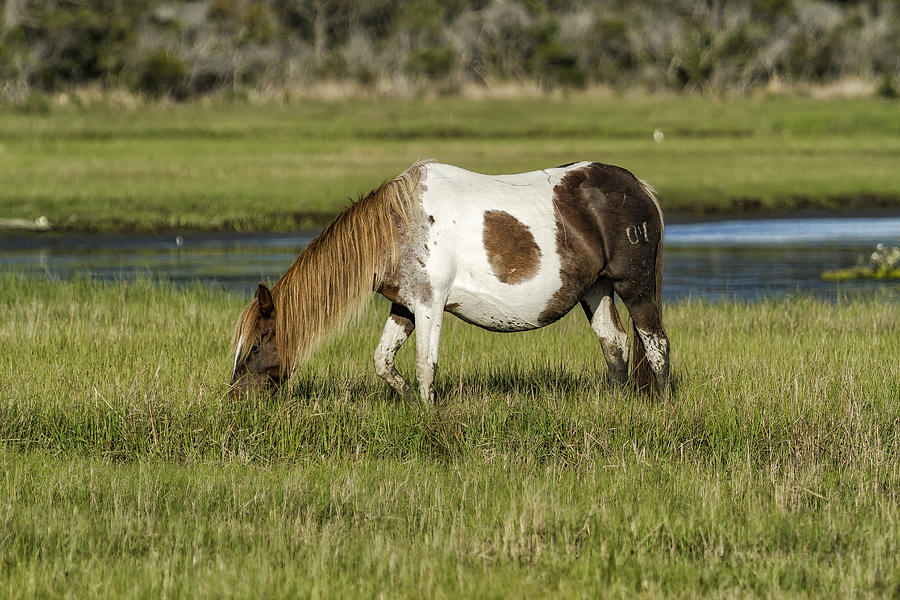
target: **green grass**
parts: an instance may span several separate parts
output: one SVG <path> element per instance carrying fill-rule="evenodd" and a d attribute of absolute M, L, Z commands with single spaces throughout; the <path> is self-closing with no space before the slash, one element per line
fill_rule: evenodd
<path fill-rule="evenodd" d="M 858 280 L 879 280 L 900 279 L 900 269 L 893 269 L 887 266 L 877 268 L 869 266 L 855 266 L 850 268 L 825 271 L 822 275 L 823 280 L 836 282 Z"/>
<path fill-rule="evenodd" d="M 827 100 L 781 97 L 719 100 L 696 97 L 648 98 L 599 98 L 576 96 L 566 99 L 361 99 L 334 101 L 295 101 L 287 105 L 195 104 L 118 109 L 105 105 L 57 108 L 42 114 L 0 109 L 0 218 L 35 219 L 44 214 L 57 229 L 94 231 L 182 229 L 284 229 L 320 226 L 354 198 L 406 168 L 415 159 L 432 158 L 484 172 L 516 172 L 589 158 L 624 166 L 656 185 L 669 215 L 752 213 L 806 209 L 848 211 L 864 208 L 900 208 L 900 131 L 896 102 L 881 99 Z M 666 134 L 662 144 L 651 140 L 656 127 Z"/>
<path fill-rule="evenodd" d="M 873 300 L 829 303 L 807 299 L 749 304 L 680 303 L 667 306 L 665 317 L 672 344 L 678 397 L 664 404 L 605 390 L 598 343 L 579 313 L 541 331 L 511 335 L 489 334 L 448 317 L 437 382 L 442 402 L 434 410 L 398 402 L 369 366 L 387 306 L 379 303 L 302 367 L 287 393 L 273 398 L 228 399 L 223 393 L 231 362 L 227 346 L 232 323 L 245 299 L 197 288 L 177 289 L 148 282 L 128 284 L 54 283 L 4 276 L 0 278 L 0 548 L 0 595 L 13 598 L 45 595 L 169 597 L 265 596 L 512 597 L 696 596 L 890 596 L 900 593 L 900 390 L 896 359 L 900 352 L 900 306 Z M 400 353 L 401 371 L 413 370 L 410 343 Z"/>

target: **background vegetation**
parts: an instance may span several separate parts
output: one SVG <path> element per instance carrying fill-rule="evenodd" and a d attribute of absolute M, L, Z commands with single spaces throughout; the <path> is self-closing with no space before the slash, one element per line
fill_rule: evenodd
<path fill-rule="evenodd" d="M 896 302 L 865 301 L 826 303 L 803 299 L 749 304 L 678 303 L 667 307 L 666 319 L 673 344 L 677 399 L 665 404 L 606 390 L 599 344 L 580 313 L 537 332 L 511 335 L 488 334 L 448 316 L 437 383 L 443 400 L 432 410 L 397 401 L 374 374 L 370 358 L 388 307 L 378 302 L 351 331 L 323 347 L 280 398 L 231 400 L 224 395 L 230 364 L 227 339 L 243 299 L 198 288 L 28 280 L 0 276 L 0 489 L 0 591 L 8 598 L 48 595 L 292 596 L 497 596 L 700 595 L 890 596 L 900 592 L 900 390 L 894 357 L 900 355 L 900 316 Z M 412 373 L 412 343 L 400 351 L 400 369 Z"/>
<path fill-rule="evenodd" d="M 652 90 L 744 91 L 771 84 L 822 84 L 848 78 L 878 83 L 881 95 L 895 96 L 900 63 L 900 9 L 894 0 L 651 0 L 646 2 L 569 0 L 367 0 L 348 2 L 337 0 L 200 0 L 196 1 L 156 0 L 4 0 L 0 34 L 0 96 L 19 102 L 33 89 L 54 91 L 93 82 L 112 88 L 126 87 L 155 96 L 187 97 L 219 90 L 231 91 L 300 88 L 324 81 L 346 82 L 378 90 L 407 93 L 426 89 L 452 93 L 468 85 L 526 84 L 545 89 L 603 85 L 618 89 L 640 87 Z"/>

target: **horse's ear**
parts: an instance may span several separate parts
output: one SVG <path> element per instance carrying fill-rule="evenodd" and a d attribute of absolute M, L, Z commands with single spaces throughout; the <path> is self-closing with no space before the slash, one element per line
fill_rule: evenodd
<path fill-rule="evenodd" d="M 263 283 L 259 283 L 256 294 L 256 298 L 259 306 L 260 314 L 263 318 L 269 318 L 274 314 L 275 308 L 271 292 L 267 286 Z"/>

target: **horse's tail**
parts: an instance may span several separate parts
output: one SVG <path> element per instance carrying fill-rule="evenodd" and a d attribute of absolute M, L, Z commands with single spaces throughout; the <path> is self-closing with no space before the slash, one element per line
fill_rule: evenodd
<path fill-rule="evenodd" d="M 630 363 L 631 367 L 631 378 L 640 392 L 651 394 L 654 390 L 658 393 L 655 377 L 646 358 L 646 354 L 644 346 L 633 318 L 632 319 L 632 342 Z M 660 220 L 660 234 L 656 244 L 655 275 L 655 293 L 654 302 L 658 315 L 660 326 L 662 326 L 662 270 L 663 250 L 662 245 L 664 228 L 662 211 L 654 190 L 647 182 L 639 179 L 640 186 L 657 208 Z"/>

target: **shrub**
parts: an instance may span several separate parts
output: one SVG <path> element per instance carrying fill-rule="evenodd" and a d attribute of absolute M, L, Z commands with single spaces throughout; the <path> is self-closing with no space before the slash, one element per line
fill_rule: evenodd
<path fill-rule="evenodd" d="M 442 79 L 450 74 L 456 57 L 452 48 L 431 46 L 413 52 L 409 61 L 408 68 L 411 73 L 423 75 L 432 80 Z"/>
<path fill-rule="evenodd" d="M 572 87 L 583 87 L 585 83 L 584 73 L 579 69 L 576 53 L 559 40 L 557 28 L 554 23 L 548 21 L 542 24 L 532 27 L 529 36 L 537 41 L 529 60 L 530 71 L 532 75 L 542 87 L 550 88 L 559 86 Z"/>
<path fill-rule="evenodd" d="M 45 89 L 57 89 L 67 85 L 99 80 L 108 83 L 115 81 L 125 64 L 125 57 L 132 46 L 135 24 L 146 2 L 141 1 L 126 3 L 109 0 L 99 0 L 88 3 L 72 3 L 59 0 L 41 3 L 30 11 L 29 18 L 22 21 L 23 34 L 36 62 L 31 83 Z"/>
<path fill-rule="evenodd" d="M 558 86 L 573 87 L 583 87 L 585 83 L 584 73 L 578 67 L 576 54 L 555 40 L 551 40 L 539 46 L 532 57 L 532 72 L 543 87 L 554 87 Z"/>
<path fill-rule="evenodd" d="M 141 60 L 137 67 L 135 86 L 137 90 L 155 97 L 168 96 L 182 98 L 186 95 L 187 87 L 187 70 L 185 64 L 177 57 L 164 50 L 160 49 Z"/>
<path fill-rule="evenodd" d="M 883 98 L 894 99 L 898 98 L 898 91 L 890 74 L 885 74 L 881 79 L 876 89 L 875 94 Z"/>

